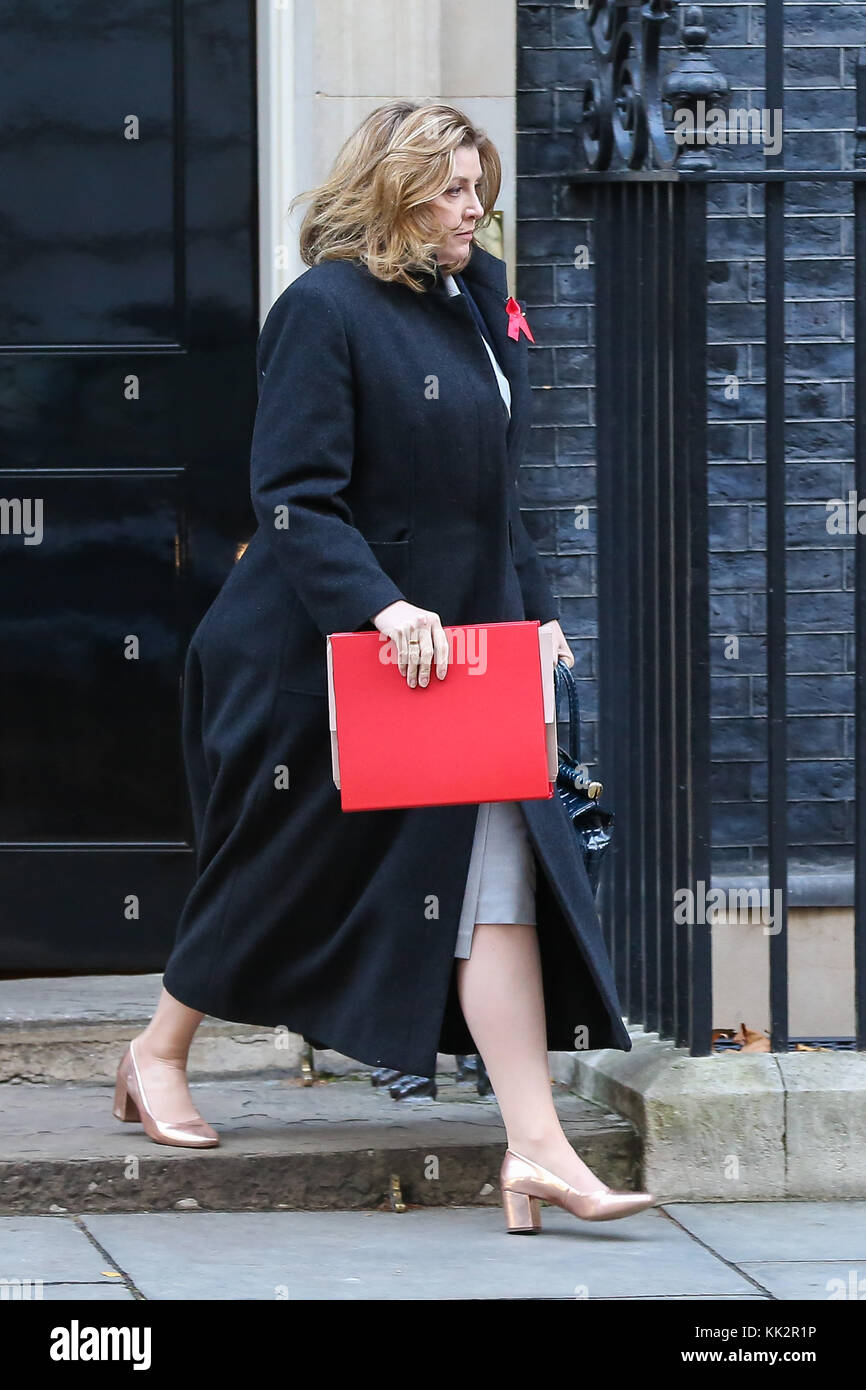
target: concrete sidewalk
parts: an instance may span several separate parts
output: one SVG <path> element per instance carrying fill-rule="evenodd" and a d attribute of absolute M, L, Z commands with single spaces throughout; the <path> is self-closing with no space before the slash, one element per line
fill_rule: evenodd
<path fill-rule="evenodd" d="M 671 1204 L 622 1221 L 593 1226 L 549 1205 L 542 1208 L 543 1232 L 532 1237 L 507 1235 L 500 1210 L 469 1208 L 414 1210 L 403 1212 L 154 1213 L 0 1218 L 0 1278 L 44 1281 L 33 1292 L 47 1300 L 324 1300 L 329 1301 L 498 1299 L 728 1301 L 863 1299 L 866 1294 L 866 1202 L 769 1203 Z"/>

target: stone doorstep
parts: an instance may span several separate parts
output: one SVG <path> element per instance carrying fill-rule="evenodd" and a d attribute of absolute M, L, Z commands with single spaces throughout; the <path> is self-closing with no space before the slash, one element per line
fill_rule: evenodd
<path fill-rule="evenodd" d="M 866 1197 L 866 1053 L 844 1052 L 741 1054 L 733 1050 L 698 1058 L 651 1033 L 632 1027 L 633 1051 L 604 1050 L 591 1053 L 553 1054 L 553 1076 L 577 1094 L 631 1120 L 641 1140 L 645 1186 L 663 1201 L 734 1201 L 788 1198 L 824 1200 Z"/>
<path fill-rule="evenodd" d="M 20 1081 L 47 1084 L 63 1082 L 85 1083 L 114 1080 L 116 1068 L 130 1039 L 149 1022 L 159 996 L 162 976 L 158 974 L 0 980 L 0 1083 Z M 197 1030 L 190 1052 L 190 1075 L 200 1079 L 269 1075 L 280 1079 L 299 1075 L 305 1046 L 301 1036 L 283 1029 L 252 1026 L 206 1016 Z M 317 1073 L 339 1076 L 375 1070 L 371 1066 L 330 1049 L 314 1051 L 313 1062 Z M 453 1071 L 453 1058 L 439 1054 L 436 1071 Z"/>
<path fill-rule="evenodd" d="M 387 1092 L 371 1086 L 368 1074 L 357 1073 L 306 1087 L 296 1078 L 251 1077 L 192 1083 L 195 1102 L 220 1133 L 220 1147 L 201 1151 L 153 1144 L 138 1124 L 119 1123 L 111 1114 L 112 1085 L 35 1085 L 24 1082 L 0 1086 L 0 1213 L 208 1210 L 306 1210 L 388 1208 L 391 1179 L 396 1174 L 403 1201 L 409 1206 L 499 1205 L 498 1175 L 506 1141 L 495 1099 L 478 1096 L 472 1082 L 459 1083 L 449 1074 L 440 1075 L 437 1100 L 394 1101 Z M 639 1186 L 640 1153 L 634 1126 L 555 1085 L 554 1099 L 567 1135 L 588 1163 L 613 1186 L 634 1190 Z"/>
<path fill-rule="evenodd" d="M 127 1043 L 149 1021 L 159 997 L 162 977 L 158 974 L 65 977 L 0 981 L 0 1083 L 17 1080 L 41 1083 L 111 1081 Z M 190 1054 L 190 1073 L 204 1078 L 256 1074 L 299 1074 L 304 1046 L 301 1036 L 281 1029 L 258 1027 L 207 1017 L 198 1028 Z M 331 1050 L 315 1052 L 316 1067 L 334 1075 L 367 1069 L 364 1064 Z"/>

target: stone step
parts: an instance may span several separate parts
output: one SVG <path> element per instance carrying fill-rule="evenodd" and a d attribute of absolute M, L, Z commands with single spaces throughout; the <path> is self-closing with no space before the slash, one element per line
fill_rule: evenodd
<path fill-rule="evenodd" d="M 67 1082 L 89 1083 L 112 1079 L 127 1042 L 149 1022 L 159 997 L 162 977 L 158 974 L 0 980 L 0 1083 L 16 1080 L 38 1083 Z M 203 1077 L 299 1073 L 304 1045 L 301 1037 L 284 1029 L 249 1026 L 207 1017 L 199 1027 L 190 1053 L 190 1072 Z M 315 1053 L 315 1066 L 334 1074 L 364 1069 L 364 1065 L 330 1050 Z"/>
<path fill-rule="evenodd" d="M 19 1213 L 200 1210 L 237 1211 L 389 1209 L 392 1187 L 407 1207 L 499 1205 L 498 1173 L 506 1142 L 495 1097 L 479 1097 L 473 1081 L 459 1082 L 451 1072 L 437 1075 L 438 1099 L 393 1100 L 386 1090 L 371 1086 L 369 1072 L 356 1072 L 306 1085 L 290 1074 L 198 1081 L 191 1071 L 194 1101 L 220 1134 L 220 1147 L 199 1151 L 153 1144 L 138 1124 L 119 1123 L 112 1115 L 113 1086 L 109 1083 L 38 1084 L 13 1080 L 0 1087 L 0 1213 Z M 640 1186 L 640 1149 L 633 1125 L 553 1083 L 554 1100 L 569 1140 L 594 1171 L 612 1186 L 633 1190 Z"/>

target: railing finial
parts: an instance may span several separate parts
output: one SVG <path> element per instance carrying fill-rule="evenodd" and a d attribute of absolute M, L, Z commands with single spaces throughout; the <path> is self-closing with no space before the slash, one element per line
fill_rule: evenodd
<path fill-rule="evenodd" d="M 700 4 L 689 4 L 685 12 L 681 26 L 680 39 L 687 51 L 675 68 L 668 73 L 662 84 L 662 95 L 675 112 L 690 113 L 691 125 L 696 139 L 683 146 L 678 162 L 680 167 L 691 169 L 710 169 L 715 167 L 715 158 L 708 152 L 705 139 L 705 121 L 708 108 L 720 108 L 729 95 L 729 82 L 704 52 L 709 36 Z"/>

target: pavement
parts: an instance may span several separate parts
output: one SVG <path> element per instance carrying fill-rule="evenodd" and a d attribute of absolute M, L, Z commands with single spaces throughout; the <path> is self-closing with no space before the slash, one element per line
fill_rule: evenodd
<path fill-rule="evenodd" d="M 29 1294 L 49 1300 L 121 1301 L 156 1300 L 425 1301 L 527 1299 L 561 1300 L 746 1301 L 863 1299 L 866 1295 L 866 1202 L 669 1204 L 617 1222 L 589 1225 L 552 1206 L 542 1207 L 543 1231 L 533 1236 L 507 1235 L 500 1210 L 462 1207 L 392 1211 L 268 1212 L 168 1212 L 0 1217 L 0 1278 L 35 1281 Z"/>
<path fill-rule="evenodd" d="M 194 1043 L 190 1073 L 194 1100 L 221 1136 L 219 1148 L 199 1151 L 152 1144 L 137 1124 L 123 1124 L 112 1117 L 113 1073 L 126 1042 L 148 1017 L 158 992 L 159 976 L 0 983 L 0 1299 L 139 1303 L 151 1301 L 429 1301 L 525 1299 L 694 1302 L 834 1301 L 866 1298 L 866 1200 L 670 1201 L 623 1221 L 588 1224 L 553 1206 L 542 1206 L 543 1231 L 530 1236 L 506 1233 L 497 1179 L 506 1139 L 494 1096 L 479 1096 L 471 1077 L 457 1079 L 452 1058 L 438 1059 L 438 1097 L 396 1101 L 370 1083 L 370 1069 L 337 1054 L 316 1053 L 314 1077 L 303 1077 L 301 1040 L 270 1031 L 207 1019 Z M 554 1102 L 567 1135 L 596 1173 L 616 1188 L 642 1187 L 640 1138 L 630 1122 L 551 1079 Z"/>

